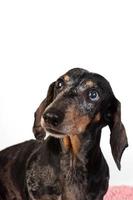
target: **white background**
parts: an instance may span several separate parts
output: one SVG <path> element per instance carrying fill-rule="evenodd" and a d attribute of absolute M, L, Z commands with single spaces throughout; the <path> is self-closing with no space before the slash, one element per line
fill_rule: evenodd
<path fill-rule="evenodd" d="M 110 167 L 111 176 L 110 185 L 120 184 L 133 185 L 133 126 L 133 79 L 132 75 L 133 59 L 133 8 L 132 1 L 114 0 L 83 1 L 64 0 L 33 1 L 24 0 L 22 1 L 0 1 L 0 150 L 9 146 L 29 139 L 34 138 L 32 131 L 33 119 L 33 114 L 37 107 L 44 98 L 49 84 L 69 69 L 75 67 L 81 67 L 101 74 L 109 80 L 116 96 L 122 102 L 122 119 L 127 131 L 129 143 L 129 147 L 124 153 L 122 160 L 122 172 L 118 171 L 115 165 L 110 151 L 109 138 L 109 128 L 103 130 L 101 147 Z"/>

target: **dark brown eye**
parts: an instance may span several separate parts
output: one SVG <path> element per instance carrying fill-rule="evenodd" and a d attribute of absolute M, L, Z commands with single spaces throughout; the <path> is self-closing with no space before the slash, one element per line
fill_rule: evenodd
<path fill-rule="evenodd" d="M 99 99 L 99 95 L 97 91 L 96 90 L 92 90 L 90 91 L 89 92 L 89 97 L 91 101 L 98 101 Z"/>
<path fill-rule="evenodd" d="M 64 85 L 64 83 L 63 79 L 59 79 L 56 84 L 56 88 L 58 89 L 62 89 Z"/>

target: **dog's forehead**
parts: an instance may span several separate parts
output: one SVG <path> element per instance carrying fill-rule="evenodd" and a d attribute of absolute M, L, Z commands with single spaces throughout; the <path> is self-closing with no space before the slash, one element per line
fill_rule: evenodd
<path fill-rule="evenodd" d="M 80 68 L 75 68 L 68 71 L 68 72 L 63 75 L 63 80 L 64 78 L 65 82 L 69 83 L 67 84 L 73 86 L 77 86 L 79 85 L 86 80 L 86 81 L 89 80 L 87 76 L 90 74 L 88 71 Z"/>
<path fill-rule="evenodd" d="M 108 92 L 112 94 L 113 92 L 109 82 L 108 81 L 108 80 L 99 74 L 91 72 L 81 68 L 74 68 L 70 70 L 62 76 L 65 82 L 71 87 L 79 87 L 84 90 L 84 89 L 96 87 L 102 89 L 103 91 L 108 93 Z"/>
<path fill-rule="evenodd" d="M 78 81 L 82 79 L 84 79 L 82 78 L 86 75 L 90 73 L 86 70 L 79 68 L 75 68 L 70 70 L 63 76 L 66 77 L 67 77 L 67 80 L 69 76 L 69 80 L 76 80 L 74 81 L 78 80 Z"/>
<path fill-rule="evenodd" d="M 102 76 L 99 74 L 90 72 L 81 68 L 76 68 L 69 70 L 65 75 L 64 73 L 63 77 L 66 82 L 70 82 L 71 84 L 77 86 L 75 85 L 79 86 L 77 85 L 83 85 L 87 87 L 91 87 L 95 86 L 100 87 L 103 89 L 105 88 L 109 90 L 111 89 L 109 82 Z"/>

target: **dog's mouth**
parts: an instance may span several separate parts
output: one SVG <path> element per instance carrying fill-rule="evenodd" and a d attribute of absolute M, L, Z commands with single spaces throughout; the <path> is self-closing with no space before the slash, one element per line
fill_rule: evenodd
<path fill-rule="evenodd" d="M 56 129 L 45 124 L 44 120 L 45 119 L 41 118 L 41 126 L 45 131 L 46 133 L 47 131 L 47 134 L 57 138 L 62 138 L 66 136 L 66 133 L 62 131 L 60 131 Z"/>
<path fill-rule="evenodd" d="M 58 131 L 50 128 L 46 128 L 46 132 L 50 135 L 57 138 L 62 138 L 66 136 L 66 134 Z"/>

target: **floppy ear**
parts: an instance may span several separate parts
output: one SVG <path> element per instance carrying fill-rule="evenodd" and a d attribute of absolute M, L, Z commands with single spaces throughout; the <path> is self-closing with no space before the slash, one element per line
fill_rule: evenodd
<path fill-rule="evenodd" d="M 43 140 L 46 134 L 44 129 L 42 128 L 41 123 L 41 119 L 42 115 L 44 112 L 47 106 L 53 101 L 54 95 L 54 88 L 55 82 L 53 82 L 49 87 L 47 94 L 47 96 L 42 102 L 37 109 L 35 113 L 35 116 L 33 128 L 33 132 L 36 139 Z"/>
<path fill-rule="evenodd" d="M 114 97 L 111 104 L 110 111 L 108 114 L 109 119 L 109 123 L 108 124 L 111 132 L 110 137 L 110 142 L 112 154 L 116 164 L 119 170 L 121 169 L 121 165 L 120 163 L 122 155 L 126 147 L 128 147 L 128 143 L 126 133 L 125 128 L 121 121 L 121 105 L 119 101 Z"/>

